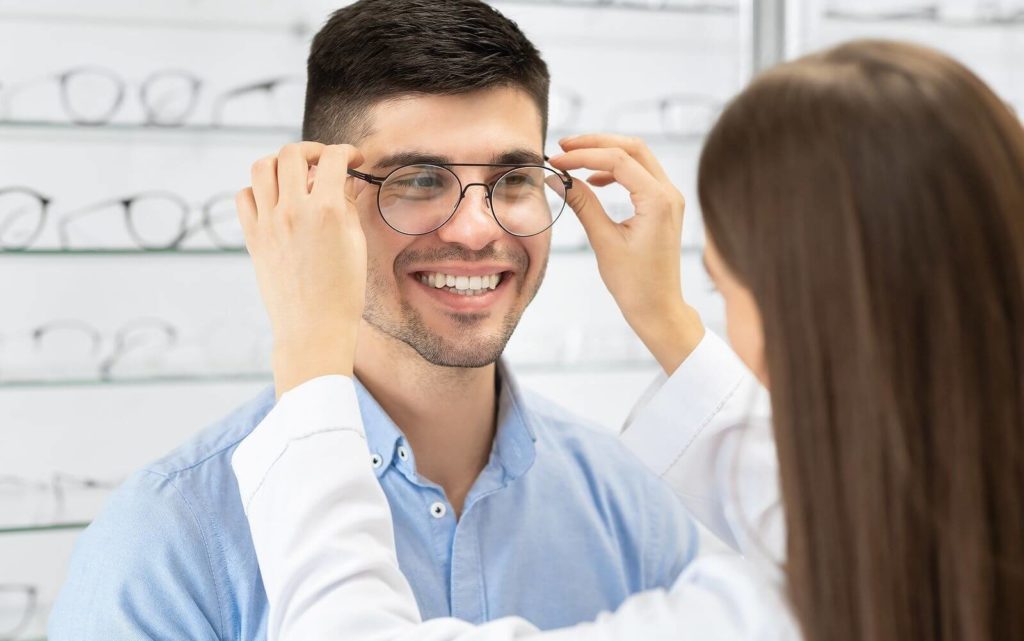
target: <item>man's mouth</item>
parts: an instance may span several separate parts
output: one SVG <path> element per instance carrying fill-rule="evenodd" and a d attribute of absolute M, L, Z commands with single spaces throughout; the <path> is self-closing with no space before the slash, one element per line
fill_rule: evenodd
<path fill-rule="evenodd" d="M 499 287 L 507 275 L 504 271 L 490 274 L 468 276 L 447 274 L 439 272 L 419 272 L 415 276 L 421 283 L 429 287 L 458 295 L 471 297 L 483 295 Z"/>

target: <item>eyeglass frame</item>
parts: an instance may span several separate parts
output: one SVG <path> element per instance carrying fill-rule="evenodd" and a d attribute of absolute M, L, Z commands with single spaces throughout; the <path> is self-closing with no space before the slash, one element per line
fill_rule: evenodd
<path fill-rule="evenodd" d="M 218 249 L 226 251 L 241 251 L 245 249 L 244 245 L 235 245 L 224 240 L 215 230 L 214 206 L 222 202 L 233 202 L 233 194 L 229 192 L 220 192 L 208 197 L 198 206 L 176 193 L 163 190 L 142 191 L 123 198 L 116 198 L 99 201 L 78 209 L 60 214 L 57 221 L 59 243 L 62 250 L 71 250 L 73 244 L 67 230 L 68 226 L 76 219 L 113 207 L 120 207 L 128 233 L 140 252 L 161 252 L 178 250 L 183 242 L 203 230 Z M 161 244 L 148 243 L 138 231 L 132 208 L 136 202 L 150 199 L 160 199 L 174 203 L 181 211 L 182 215 L 178 229 L 173 239 Z M 188 221 L 190 213 L 195 210 L 200 211 L 200 220 L 189 226 Z"/>
<path fill-rule="evenodd" d="M 483 186 L 487 191 L 486 198 L 491 215 L 502 230 L 515 237 L 524 238 L 538 235 L 550 229 L 561 215 L 567 202 L 567 195 L 560 211 L 545 228 L 531 234 L 517 234 L 507 229 L 495 214 L 492 202 L 493 185 L 485 183 L 470 183 L 464 186 L 458 175 L 450 167 L 479 167 L 510 168 L 494 181 L 494 186 L 517 169 L 538 168 L 552 171 L 561 178 L 564 189 L 567 191 L 573 187 L 573 178 L 568 173 L 549 166 L 528 163 L 524 164 L 513 163 L 412 163 L 397 167 L 384 176 L 376 176 L 350 168 L 347 171 L 348 175 L 380 187 L 394 174 L 409 167 L 424 166 L 445 169 L 454 176 L 460 188 L 460 197 L 446 218 L 434 228 L 420 233 L 410 233 L 398 229 L 388 221 L 382 210 L 380 202 L 380 190 L 378 188 L 376 202 L 379 215 L 388 227 L 400 234 L 407 236 L 424 236 L 435 232 L 449 222 L 454 216 L 465 197 L 466 193 L 471 186 Z M 545 155 L 544 160 L 549 162 L 549 157 Z"/>
<path fill-rule="evenodd" d="M 0 188 L 0 196 L 10 193 L 20 193 L 28 196 L 32 198 L 39 204 L 40 210 L 39 221 L 23 245 L 17 246 L 5 246 L 2 239 L 4 230 L 0 227 L 0 253 L 5 252 L 22 252 L 29 251 L 33 243 L 35 243 L 44 228 L 49 215 L 49 208 L 52 202 L 51 198 L 40 193 L 31 187 L 15 185 Z"/>
<path fill-rule="evenodd" d="M 26 595 L 26 609 L 21 615 L 21 619 L 14 627 L 9 630 L 0 630 L 0 634 L 6 635 L 0 638 L 6 640 L 16 640 L 29 628 L 37 611 L 39 603 L 38 586 L 30 584 L 4 583 L 0 585 L 0 591 L 22 594 Z"/>
<path fill-rule="evenodd" d="M 166 338 L 165 350 L 177 346 L 180 337 L 178 328 L 169 322 L 157 317 L 141 317 L 127 322 L 115 331 L 113 350 L 98 363 L 97 380 L 108 382 L 114 380 L 113 369 L 131 349 L 127 343 L 127 335 L 141 328 L 153 327 L 160 330 Z M 104 340 L 104 335 L 90 323 L 69 318 L 53 320 L 34 328 L 31 333 L 33 348 L 37 351 L 41 351 L 44 338 L 48 333 L 61 329 L 79 331 L 89 336 L 91 345 L 90 352 L 94 357 L 101 353 Z"/>

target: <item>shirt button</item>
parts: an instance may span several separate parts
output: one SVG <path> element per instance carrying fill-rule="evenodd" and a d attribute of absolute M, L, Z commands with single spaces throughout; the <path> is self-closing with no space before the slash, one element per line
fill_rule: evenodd
<path fill-rule="evenodd" d="M 436 519 L 440 519 L 444 517 L 447 512 L 447 508 L 445 504 L 440 502 L 435 502 L 430 509 L 431 515 Z"/>
<path fill-rule="evenodd" d="M 398 448 L 398 455 L 401 460 L 404 461 L 408 460 L 409 455 L 407 449 L 403 446 Z"/>
<path fill-rule="evenodd" d="M 377 454 L 373 454 L 371 458 L 371 462 L 372 466 L 376 469 L 381 467 L 383 460 L 381 456 Z"/>

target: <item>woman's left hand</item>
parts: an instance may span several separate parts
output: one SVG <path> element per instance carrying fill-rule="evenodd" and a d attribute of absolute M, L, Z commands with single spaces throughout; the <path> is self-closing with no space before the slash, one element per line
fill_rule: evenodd
<path fill-rule="evenodd" d="M 304 142 L 285 145 L 278 154 L 261 159 L 252 165 L 252 186 L 237 193 L 236 206 L 274 336 L 273 366 L 277 396 L 314 377 L 331 374 L 352 375 L 357 334 L 364 303 L 366 276 L 366 242 L 354 204 L 355 188 L 348 179 L 347 168 L 362 164 L 362 154 L 353 146 Z"/>

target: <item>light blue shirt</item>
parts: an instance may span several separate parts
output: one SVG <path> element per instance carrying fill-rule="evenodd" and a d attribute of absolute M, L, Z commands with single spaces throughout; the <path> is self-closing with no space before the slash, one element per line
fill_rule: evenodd
<path fill-rule="evenodd" d="M 468 494 L 458 522 L 440 487 L 417 474 L 415 456 L 399 429 L 362 385 L 356 385 L 371 458 L 393 514 L 400 569 L 409 579 L 424 619 L 452 616 L 478 623 L 510 615 L 522 616 L 544 630 L 591 620 L 601 611 L 615 609 L 630 594 L 651 588 L 668 588 L 696 554 L 698 538 L 693 525 L 668 488 L 610 436 L 538 396 L 520 391 L 507 371 L 502 369 L 498 426 L 490 460 Z M 50 641 L 183 640 L 261 640 L 266 638 L 267 601 L 230 460 L 236 445 L 270 412 L 275 394 L 269 389 L 162 460 L 137 473 L 116 492 L 98 518 L 78 539 L 67 580 L 50 615 Z"/>

